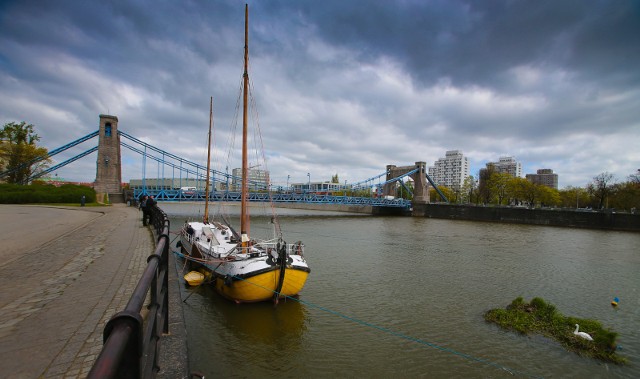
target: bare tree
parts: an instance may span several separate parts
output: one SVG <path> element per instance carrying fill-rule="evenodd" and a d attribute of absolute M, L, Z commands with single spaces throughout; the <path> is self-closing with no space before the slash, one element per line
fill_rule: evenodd
<path fill-rule="evenodd" d="M 598 208 L 601 209 L 604 207 L 607 196 L 611 193 L 611 186 L 614 179 L 614 175 L 608 172 L 604 172 L 594 177 L 592 182 L 586 187 L 589 193 L 597 199 L 598 203 Z"/>

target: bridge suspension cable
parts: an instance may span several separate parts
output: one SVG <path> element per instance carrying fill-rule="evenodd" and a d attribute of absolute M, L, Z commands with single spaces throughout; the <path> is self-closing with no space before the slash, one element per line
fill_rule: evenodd
<path fill-rule="evenodd" d="M 8 170 L 0 173 L 0 178 L 3 178 L 8 175 L 14 172 L 31 166 L 46 159 L 50 158 L 77 145 L 95 137 L 98 136 L 98 130 L 87 135 L 60 147 L 50 151 L 46 155 L 37 157 L 26 163 L 25 163 L 18 167 L 11 170 Z M 88 154 L 86 152 L 74 160 L 73 158 L 55 166 L 57 169 L 63 167 L 67 164 L 72 162 Z M 28 179 L 30 180 L 39 177 L 54 170 L 48 169 L 47 172 L 39 173 Z"/>

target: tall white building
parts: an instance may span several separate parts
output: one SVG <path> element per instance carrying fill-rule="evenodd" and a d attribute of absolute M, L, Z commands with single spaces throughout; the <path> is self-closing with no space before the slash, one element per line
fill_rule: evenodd
<path fill-rule="evenodd" d="M 438 159 L 433 166 L 428 168 L 429 175 L 436 184 L 448 187 L 449 188 L 461 188 L 465 180 L 470 174 L 470 168 L 468 158 L 464 156 L 462 152 L 458 150 L 454 150 L 450 151 L 447 151 L 444 158 Z"/>
<path fill-rule="evenodd" d="M 269 171 L 256 169 L 248 169 L 248 173 L 249 191 L 265 190 L 268 188 L 269 182 Z M 232 179 L 232 188 L 237 191 L 240 191 L 241 189 L 242 168 L 234 168 L 232 171 L 233 178 Z"/>
<path fill-rule="evenodd" d="M 494 162 L 490 163 L 495 167 L 496 172 L 509 174 L 511 176 L 521 178 L 522 176 L 522 168 L 521 163 L 516 161 L 514 157 L 500 157 L 498 162 Z"/>

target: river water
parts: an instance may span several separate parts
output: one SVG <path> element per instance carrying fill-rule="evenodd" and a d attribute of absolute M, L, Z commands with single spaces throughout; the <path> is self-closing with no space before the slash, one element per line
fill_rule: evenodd
<path fill-rule="evenodd" d="M 287 242 L 304 241 L 311 274 L 298 301 L 288 300 L 275 307 L 270 303 L 237 305 L 221 298 L 209 287 L 181 288 L 183 299 L 195 291 L 183 304 L 187 330 L 190 367 L 211 377 L 264 378 L 327 378 L 340 377 L 385 378 L 468 378 L 546 377 L 563 378 L 640 378 L 640 234 L 634 233 L 402 217 L 307 215 L 285 210 L 288 214 L 279 218 Z M 528 302 L 535 296 L 553 303 L 563 315 L 600 320 L 604 326 L 619 333 L 620 354 L 630 359 L 626 366 L 608 364 L 567 351 L 553 340 L 534 335 L 524 336 L 505 331 L 484 321 L 483 313 L 492 308 L 503 308 L 520 295 Z M 268 217 L 252 220 L 251 234 L 269 236 Z M 179 228 L 184 219 L 179 208 L 161 206 L 172 218 L 172 229 Z M 614 297 L 621 299 L 616 309 L 609 304 Z"/>

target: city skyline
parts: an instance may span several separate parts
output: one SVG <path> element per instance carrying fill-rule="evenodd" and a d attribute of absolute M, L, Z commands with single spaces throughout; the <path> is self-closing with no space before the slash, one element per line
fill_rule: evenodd
<path fill-rule="evenodd" d="M 453 0 L 417 2 L 343 2 L 337 1 L 249 2 L 250 75 L 268 166 L 259 168 L 270 171 L 274 185 L 292 182 L 324 181 L 338 173 L 341 182 L 363 180 L 383 172 L 388 163 L 401 166 L 424 160 L 430 166 L 448 150 L 460 149 L 469 159 L 473 177 L 485 164 L 504 156 L 515 156 L 522 164 L 523 174 L 550 167 L 559 177 L 559 188 L 587 185 L 599 173 L 609 172 L 622 182 L 640 167 L 640 72 L 634 63 L 640 60 L 640 7 L 637 2 L 597 1 L 482 2 Z M 98 129 L 100 113 L 119 117 L 119 129 L 154 146 L 199 163 L 205 162 L 210 95 L 214 102 L 214 168 L 239 167 L 237 160 L 227 161 L 225 147 L 233 121 L 242 71 L 244 6 L 237 1 L 195 2 L 61 2 L 8 1 L 0 3 L 0 123 L 25 121 L 34 125 L 44 147 L 53 150 Z M 51 174 L 75 181 L 94 180 L 97 159 L 94 153 Z M 142 176 L 142 159 L 123 148 L 123 181 Z M 57 164 L 89 148 L 84 145 L 53 158 Z M 148 165 L 147 176 L 156 171 Z"/>

